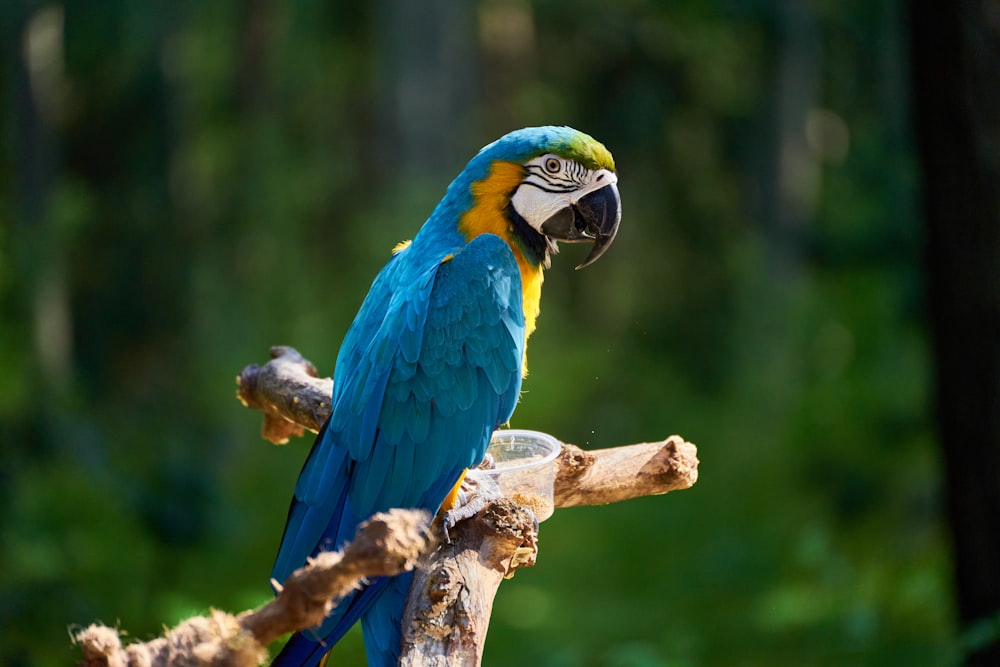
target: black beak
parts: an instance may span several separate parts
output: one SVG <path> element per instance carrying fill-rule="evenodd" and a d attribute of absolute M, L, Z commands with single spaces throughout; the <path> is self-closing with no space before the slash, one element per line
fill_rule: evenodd
<path fill-rule="evenodd" d="M 586 259 L 576 268 L 580 269 L 593 263 L 605 252 L 615 238 L 621 220 L 621 202 L 616 184 L 612 183 L 586 195 L 574 204 L 559 211 L 541 225 L 542 233 L 555 240 L 567 242 L 578 242 L 591 241 L 594 245 Z"/>

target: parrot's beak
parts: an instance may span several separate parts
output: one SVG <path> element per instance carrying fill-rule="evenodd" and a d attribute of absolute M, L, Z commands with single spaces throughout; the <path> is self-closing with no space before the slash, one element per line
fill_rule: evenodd
<path fill-rule="evenodd" d="M 542 233 L 555 240 L 567 242 L 593 242 L 593 248 L 585 260 L 575 268 L 581 269 L 595 262 L 610 246 L 617 233 L 621 217 L 621 201 L 616 184 L 612 183 L 586 195 L 573 204 L 560 210 L 540 225 Z"/>

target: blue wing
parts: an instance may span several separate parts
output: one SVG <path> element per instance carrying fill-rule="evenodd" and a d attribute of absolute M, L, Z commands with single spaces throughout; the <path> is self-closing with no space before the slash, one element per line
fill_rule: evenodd
<path fill-rule="evenodd" d="M 433 256 L 414 245 L 395 256 L 380 273 L 344 341 L 334 375 L 333 413 L 317 438 L 300 475 L 272 576 L 281 582 L 317 551 L 337 548 L 352 537 L 359 522 L 377 512 L 396 507 L 416 507 L 435 512 L 464 469 L 480 463 L 493 429 L 509 420 L 519 395 L 524 344 L 524 320 L 519 269 L 507 244 L 496 235 L 481 235 L 451 256 Z M 364 626 L 370 663 L 373 650 L 398 652 L 398 616 L 405 593 L 404 579 L 375 581 L 365 589 L 348 597 L 316 631 L 294 637 L 274 664 L 314 664 L 384 592 L 386 600 L 374 610 Z"/>

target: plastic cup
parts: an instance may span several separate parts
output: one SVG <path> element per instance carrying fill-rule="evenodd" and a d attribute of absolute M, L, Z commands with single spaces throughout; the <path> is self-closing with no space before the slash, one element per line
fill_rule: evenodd
<path fill-rule="evenodd" d="M 496 465 L 495 469 L 483 471 L 494 479 L 503 495 L 517 504 L 532 510 L 539 523 L 550 517 L 554 512 L 553 490 L 555 474 L 555 460 L 561 449 L 561 443 L 551 435 L 541 432 L 529 430 L 511 429 L 495 431 L 486 452 L 492 456 Z"/>

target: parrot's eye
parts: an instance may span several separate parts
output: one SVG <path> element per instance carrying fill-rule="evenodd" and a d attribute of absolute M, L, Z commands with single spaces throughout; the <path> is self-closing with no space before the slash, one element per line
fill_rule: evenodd
<path fill-rule="evenodd" d="M 561 171 L 562 165 L 560 160 L 554 157 L 548 157 L 544 162 L 544 168 L 548 173 L 552 174 L 556 174 Z"/>

